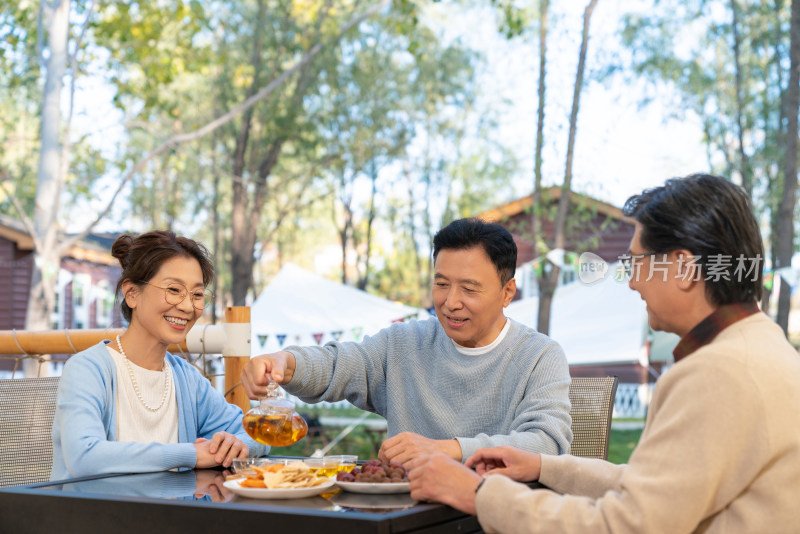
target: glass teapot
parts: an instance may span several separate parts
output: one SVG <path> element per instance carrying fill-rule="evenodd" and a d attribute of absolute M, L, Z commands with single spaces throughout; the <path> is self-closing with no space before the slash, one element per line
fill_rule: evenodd
<path fill-rule="evenodd" d="M 247 412 L 244 416 L 242 422 L 245 431 L 256 441 L 266 445 L 278 447 L 291 445 L 299 441 L 307 434 L 308 428 L 306 421 L 295 410 L 295 404 L 280 394 L 277 382 L 270 380 L 267 389 L 266 397 L 260 399 L 260 404 Z"/>

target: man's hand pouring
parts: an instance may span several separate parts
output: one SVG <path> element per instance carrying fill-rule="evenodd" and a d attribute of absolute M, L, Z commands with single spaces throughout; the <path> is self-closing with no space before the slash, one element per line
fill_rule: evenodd
<path fill-rule="evenodd" d="M 255 400 L 267 395 L 268 384 L 272 381 L 282 384 L 288 383 L 292 378 L 295 368 L 295 358 L 292 353 L 284 351 L 262 355 L 252 358 L 244 367 L 241 375 L 242 385 L 248 397 Z"/>

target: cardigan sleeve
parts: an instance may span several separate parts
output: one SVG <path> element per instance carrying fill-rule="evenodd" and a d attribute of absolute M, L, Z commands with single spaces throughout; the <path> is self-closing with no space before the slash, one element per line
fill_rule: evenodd
<path fill-rule="evenodd" d="M 619 465 L 600 459 L 576 457 L 568 454 L 558 456 L 548 455 L 542 455 L 541 472 L 539 482 L 548 488 L 562 494 L 582 495 L 594 498 L 601 498 L 608 490 L 617 490 L 627 465 Z"/>

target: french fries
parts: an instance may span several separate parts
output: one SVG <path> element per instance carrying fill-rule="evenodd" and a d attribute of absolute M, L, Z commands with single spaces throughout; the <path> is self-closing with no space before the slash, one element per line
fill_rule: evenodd
<path fill-rule="evenodd" d="M 244 480 L 239 483 L 241 487 L 274 489 L 279 488 L 295 488 L 312 487 L 320 485 L 329 479 L 318 477 L 302 462 L 293 462 L 286 464 L 276 464 L 265 467 L 252 466 L 257 475 L 247 474 Z"/>

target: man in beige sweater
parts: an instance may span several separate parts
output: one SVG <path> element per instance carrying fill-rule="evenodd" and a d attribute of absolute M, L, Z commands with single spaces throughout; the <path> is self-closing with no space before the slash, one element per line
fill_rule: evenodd
<path fill-rule="evenodd" d="M 674 180 L 629 199 L 623 211 L 637 222 L 626 264 L 631 277 L 629 284 L 646 302 L 651 327 L 680 335 L 681 341 L 674 351 L 676 363 L 657 383 L 643 434 L 627 465 L 614 465 L 601 460 L 535 454 L 508 447 L 478 450 L 463 466 L 438 454 L 416 460 L 410 474 L 412 498 L 442 502 L 476 515 L 486 532 L 612 532 L 651 533 L 718 532 L 722 533 L 799 532 L 800 515 L 800 357 L 786 340 L 783 331 L 757 308 L 762 286 L 763 248 L 757 223 L 744 190 L 723 179 L 704 174 Z M 519 482 L 537 481 L 550 489 L 533 489 Z"/>

